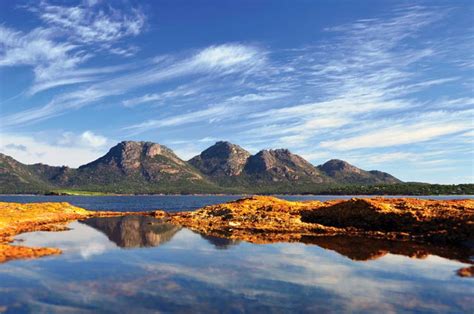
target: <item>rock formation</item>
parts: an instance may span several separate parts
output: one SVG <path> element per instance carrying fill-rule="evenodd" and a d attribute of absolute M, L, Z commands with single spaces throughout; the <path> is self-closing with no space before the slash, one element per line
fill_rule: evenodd
<path fill-rule="evenodd" d="M 389 174 L 384 172 L 374 170 L 372 171 L 366 171 L 358 168 L 342 160 L 332 159 L 321 165 L 316 167 L 321 171 L 328 176 L 332 178 L 337 182 L 343 182 L 351 184 L 366 184 L 389 183 L 401 183 L 401 181 Z"/>
<path fill-rule="evenodd" d="M 219 177 L 234 176 L 240 175 L 250 155 L 251 154 L 239 146 L 225 141 L 220 141 L 203 151 L 200 155 L 194 157 L 188 162 L 199 170 L 205 175 L 217 178 Z"/>

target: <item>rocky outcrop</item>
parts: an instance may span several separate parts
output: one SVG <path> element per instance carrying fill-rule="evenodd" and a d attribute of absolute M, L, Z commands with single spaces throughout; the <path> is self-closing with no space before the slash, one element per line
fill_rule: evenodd
<path fill-rule="evenodd" d="M 97 190 L 116 193 L 192 193 L 219 192 L 219 188 L 209 181 L 197 170 L 174 154 L 174 152 L 165 146 L 149 142 L 139 142 L 125 141 L 115 146 L 104 156 L 88 164 L 79 167 L 75 175 L 64 185 L 69 188 L 83 188 L 87 190 Z"/>
<path fill-rule="evenodd" d="M 474 240 L 474 200 L 457 200 L 443 201 L 408 199 L 386 199 L 382 198 L 341 200 L 324 202 L 315 201 L 303 202 L 292 202 L 270 197 L 254 197 L 227 203 L 205 207 L 195 212 L 178 213 L 172 217 L 173 221 L 196 230 L 201 233 L 221 233 L 234 238 L 248 241 L 299 240 L 303 236 L 326 235 L 348 235 L 387 239 L 412 240 L 439 243 L 461 243 Z"/>
<path fill-rule="evenodd" d="M 250 155 L 251 154 L 239 146 L 225 141 L 220 141 L 203 151 L 200 155 L 194 157 L 188 162 L 202 172 L 204 174 L 216 178 L 237 176 L 240 175 Z"/>
<path fill-rule="evenodd" d="M 337 182 L 342 182 L 350 184 L 364 184 L 397 183 L 401 183 L 401 181 L 387 173 L 375 170 L 371 171 L 366 171 L 356 167 L 342 160 L 332 159 L 321 165 L 316 167 L 321 171 L 328 176 L 332 178 Z"/>
<path fill-rule="evenodd" d="M 353 199 L 346 201 L 340 201 L 332 205 L 324 206 L 315 210 L 305 210 L 301 212 L 301 222 L 320 224 L 340 228 L 355 228 L 359 230 L 378 232 L 396 233 L 402 236 L 407 233 L 411 239 L 420 239 L 436 242 L 458 242 L 474 240 L 474 200 L 457 200 L 443 201 L 408 199 L 381 199 Z"/>
<path fill-rule="evenodd" d="M 283 182 L 301 182 L 324 183 L 332 182 L 332 180 L 323 174 L 311 164 L 300 156 L 296 155 L 285 149 L 277 149 L 275 150 L 263 150 L 249 158 L 243 171 L 246 175 L 254 178 L 258 181 Z"/>
<path fill-rule="evenodd" d="M 193 171 L 189 165 L 174 154 L 174 152 L 165 146 L 150 142 L 142 142 L 124 141 L 111 148 L 107 154 L 93 162 L 79 167 L 79 171 L 86 171 L 90 169 L 101 169 L 113 172 L 121 172 L 126 175 L 141 175 L 152 181 L 159 180 L 161 176 L 171 175 L 175 178 L 183 176 L 196 179 L 202 179 L 201 175 L 197 171 Z"/>
<path fill-rule="evenodd" d="M 67 230 L 67 225 L 70 221 L 95 217 L 110 217 L 128 215 L 132 213 L 126 212 L 89 211 L 72 205 L 68 203 L 37 203 L 25 204 L 0 202 L 0 263 L 15 259 L 21 259 L 34 258 L 49 255 L 60 254 L 61 250 L 54 248 L 39 248 L 11 245 L 14 236 L 21 233 L 36 231 L 60 231 Z M 153 215 L 157 217 L 163 216 L 164 212 L 157 211 L 153 213 L 133 213 L 135 215 Z"/>

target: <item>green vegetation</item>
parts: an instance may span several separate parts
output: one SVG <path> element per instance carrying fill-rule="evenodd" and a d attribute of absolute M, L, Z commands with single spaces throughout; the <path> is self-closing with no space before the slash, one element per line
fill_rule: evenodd
<path fill-rule="evenodd" d="M 326 188 L 321 191 L 317 194 L 336 195 L 351 195 L 355 194 L 362 195 L 414 195 L 412 196 L 421 195 L 474 195 L 474 184 L 443 185 L 439 184 L 432 184 L 407 182 L 407 183 L 376 185 L 349 185 Z"/>
<path fill-rule="evenodd" d="M 168 186 L 164 185 L 159 187 L 143 186 L 141 190 L 131 186 L 109 186 L 105 187 L 95 186 L 89 186 L 89 191 L 69 189 L 56 189 L 45 192 L 38 192 L 38 194 L 59 195 L 72 195 L 95 196 L 130 194 L 240 194 L 261 194 L 266 195 L 279 194 L 336 195 L 410 195 L 414 196 L 421 195 L 474 195 L 474 184 L 445 185 L 420 183 L 406 183 L 386 185 L 325 185 L 309 184 L 305 185 L 275 184 L 271 186 L 253 185 L 255 186 L 236 186 L 225 188 L 218 188 L 215 186 L 194 186 L 186 185 L 184 181 L 182 185 L 172 185 Z"/>
<path fill-rule="evenodd" d="M 64 195 L 83 196 L 99 196 L 114 195 L 111 193 L 92 191 L 72 190 L 70 190 L 72 189 L 60 189 L 56 190 L 51 190 L 44 194 L 51 195 Z"/>
<path fill-rule="evenodd" d="M 397 184 L 379 184 L 375 185 L 359 184 L 352 184 L 348 185 L 336 184 L 278 184 L 263 186 L 256 185 L 252 187 L 248 187 L 244 189 L 244 193 L 269 195 L 276 194 L 296 194 L 319 195 L 410 195 L 414 196 L 419 195 L 474 195 L 474 184 L 444 185 L 438 184 L 416 183 L 401 183 Z"/>

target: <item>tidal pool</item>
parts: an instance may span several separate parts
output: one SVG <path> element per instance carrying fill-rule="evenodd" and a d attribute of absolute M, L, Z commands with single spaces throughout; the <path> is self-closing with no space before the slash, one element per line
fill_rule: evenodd
<path fill-rule="evenodd" d="M 474 282 L 472 278 L 465 278 L 455 275 L 458 269 L 471 266 L 470 251 L 464 248 L 437 247 L 418 244 L 341 237 L 304 239 L 304 243 L 280 243 L 260 245 L 197 234 L 187 229 L 144 216 L 128 216 L 109 218 L 96 218 L 71 223 L 69 232 L 36 232 L 18 235 L 17 239 L 21 245 L 58 247 L 64 250 L 63 255 L 0 264 L 0 312 L 13 313 L 31 312 L 36 313 L 70 312 L 75 313 L 136 313 L 169 312 L 233 313 L 248 312 L 269 313 L 306 312 L 399 313 L 408 312 L 431 313 L 469 313 L 474 303 Z"/>

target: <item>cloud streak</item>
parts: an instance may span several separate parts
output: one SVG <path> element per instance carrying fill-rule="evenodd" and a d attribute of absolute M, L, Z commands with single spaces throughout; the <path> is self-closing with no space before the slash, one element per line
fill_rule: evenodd
<path fill-rule="evenodd" d="M 70 7 L 50 5 L 45 1 L 36 6 L 32 6 L 28 9 L 39 17 L 45 24 L 28 32 L 17 31 L 2 25 L 0 29 L 0 67 L 8 67 L 22 65 L 32 66 L 35 75 L 34 84 L 27 90 L 30 96 L 45 90 L 60 86 L 77 84 L 98 80 L 97 75 L 102 74 L 113 68 L 97 69 L 90 68 L 78 70 L 79 66 L 94 57 L 97 49 L 89 49 L 93 46 L 99 45 L 99 50 L 106 50 L 119 55 L 132 55 L 134 48 L 123 48 L 115 47 L 118 41 L 126 37 L 139 35 L 143 31 L 146 19 L 144 14 L 138 9 L 132 9 L 130 14 L 126 14 L 110 7 L 106 10 L 97 11 L 89 7 L 75 6 Z"/>
<path fill-rule="evenodd" d="M 193 75 L 206 75 L 211 73 L 220 77 L 233 74 L 247 74 L 261 66 L 265 63 L 265 55 L 256 48 L 235 44 L 227 44 L 225 45 L 207 47 L 188 57 L 164 65 L 160 63 L 146 70 L 138 71 L 100 82 L 94 85 L 72 92 L 60 95 L 56 97 L 43 107 L 31 109 L 5 117 L 3 122 L 4 126 L 10 126 L 42 120 L 65 113 L 71 109 L 76 109 L 86 106 L 110 96 L 121 95 L 136 88 L 167 81 L 182 77 Z M 134 104 L 156 98 L 156 95 L 146 95 L 125 104 Z"/>

